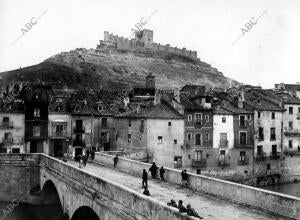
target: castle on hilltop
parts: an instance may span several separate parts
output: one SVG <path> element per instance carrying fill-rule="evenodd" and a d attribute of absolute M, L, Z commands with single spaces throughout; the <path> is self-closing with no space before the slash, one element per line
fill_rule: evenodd
<path fill-rule="evenodd" d="M 105 30 L 104 35 L 104 40 L 100 40 L 100 45 L 97 45 L 97 49 L 100 50 L 104 48 L 111 47 L 119 50 L 123 50 L 135 52 L 156 52 L 164 54 L 167 53 L 171 53 L 191 58 L 198 60 L 196 51 L 186 50 L 186 48 L 181 49 L 176 47 L 171 47 L 169 44 L 163 45 L 153 42 L 153 31 L 145 29 L 135 33 L 135 37 L 131 39 L 126 38 L 111 34 Z"/>

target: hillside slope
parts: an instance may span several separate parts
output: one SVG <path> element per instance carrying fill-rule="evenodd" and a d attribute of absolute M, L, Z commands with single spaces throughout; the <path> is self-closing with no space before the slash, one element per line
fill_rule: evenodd
<path fill-rule="evenodd" d="M 123 51 L 119 51 L 107 48 L 102 50 L 86 49 L 81 48 L 68 52 L 64 52 L 53 56 L 40 64 L 10 71 L 1 73 L 0 87 L 10 84 L 20 82 L 39 81 L 51 83 L 57 89 L 65 88 L 74 89 L 86 88 L 99 89 L 126 89 L 145 84 L 145 76 L 151 72 L 156 78 L 156 84 L 158 88 L 168 89 L 181 87 L 187 84 L 194 84 L 205 85 L 211 87 L 228 87 L 237 83 L 237 82 L 225 77 L 213 67 L 201 61 L 196 62 L 183 57 L 170 54 L 166 56 L 157 56 L 153 54 L 135 53 Z"/>

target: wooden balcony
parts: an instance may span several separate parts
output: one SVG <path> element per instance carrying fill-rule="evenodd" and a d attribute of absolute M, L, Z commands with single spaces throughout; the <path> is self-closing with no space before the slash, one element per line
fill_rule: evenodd
<path fill-rule="evenodd" d="M 258 161 L 265 161 L 267 157 L 266 155 L 267 154 L 263 152 L 261 153 L 257 153 L 255 156 L 255 160 Z"/>
<path fill-rule="evenodd" d="M 281 155 L 281 152 L 272 152 L 269 157 L 271 160 L 276 160 L 280 159 Z"/>
<path fill-rule="evenodd" d="M 284 131 L 284 135 L 287 136 L 300 136 L 300 129 L 288 129 Z"/>
<path fill-rule="evenodd" d="M 230 162 L 228 158 L 226 157 L 219 157 L 218 164 L 218 166 L 229 166 L 230 164 Z"/>
<path fill-rule="evenodd" d="M 195 168 L 202 168 L 206 167 L 206 159 L 202 159 L 196 160 L 198 159 L 193 159 L 192 162 L 192 167 Z"/>
<path fill-rule="evenodd" d="M 219 145 L 220 148 L 227 148 L 228 146 L 228 140 L 220 140 Z"/>
<path fill-rule="evenodd" d="M 13 129 L 14 128 L 13 123 L 14 122 L 11 121 L 7 122 L 1 122 L 0 127 L 0 129 Z"/>
<path fill-rule="evenodd" d="M 73 131 L 75 132 L 73 133 L 85 133 L 85 127 L 75 127 Z"/>

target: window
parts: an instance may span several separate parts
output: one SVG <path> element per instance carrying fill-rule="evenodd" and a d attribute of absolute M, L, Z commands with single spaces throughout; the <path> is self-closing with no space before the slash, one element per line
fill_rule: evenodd
<path fill-rule="evenodd" d="M 40 126 L 33 126 L 33 136 L 35 137 L 39 137 L 40 135 Z"/>
<path fill-rule="evenodd" d="M 34 117 L 40 117 L 40 109 L 38 108 L 34 108 Z"/>
<path fill-rule="evenodd" d="M 263 127 L 259 127 L 259 132 L 258 137 L 259 141 L 263 141 L 264 139 L 264 128 Z"/>
<path fill-rule="evenodd" d="M 171 122 L 168 122 L 168 125 L 169 127 L 173 125 L 172 124 Z"/>
<path fill-rule="evenodd" d="M 205 134 L 205 141 L 209 141 L 209 134 Z"/>
<path fill-rule="evenodd" d="M 63 131 L 63 125 L 56 125 L 56 133 L 62 133 Z"/>
<path fill-rule="evenodd" d="M 276 140 L 276 135 L 275 128 L 270 128 L 270 140 Z"/>
<path fill-rule="evenodd" d="M 240 127 L 245 127 L 246 126 L 246 122 L 245 117 L 244 115 L 240 115 L 239 121 Z"/>
<path fill-rule="evenodd" d="M 227 133 L 220 133 L 220 147 L 227 147 L 228 146 Z"/>
<path fill-rule="evenodd" d="M 5 127 L 9 126 L 9 117 L 3 117 L 3 126 L 7 126 Z"/>
<path fill-rule="evenodd" d="M 290 115 L 293 114 L 293 107 L 289 107 L 289 113 Z"/>
<path fill-rule="evenodd" d="M 206 97 L 205 99 L 205 103 L 210 103 L 210 97 Z"/>
<path fill-rule="evenodd" d="M 289 140 L 289 148 L 293 148 L 293 140 Z"/>
<path fill-rule="evenodd" d="M 4 141 L 7 142 L 11 139 L 11 133 L 9 132 L 5 132 L 4 135 Z"/>
<path fill-rule="evenodd" d="M 275 119 L 275 112 L 272 112 L 271 115 L 271 119 Z"/>
<path fill-rule="evenodd" d="M 196 151 L 195 152 L 195 160 L 199 160 L 197 161 L 202 160 L 202 151 L 198 151 L 200 150 Z"/>
<path fill-rule="evenodd" d="M 107 118 L 102 118 L 102 126 L 103 128 L 107 128 Z"/>
<path fill-rule="evenodd" d="M 262 155 L 263 153 L 263 146 L 262 145 L 258 145 L 257 148 L 257 153 L 258 155 Z"/>
<path fill-rule="evenodd" d="M 247 143 L 247 133 L 245 132 L 240 132 L 239 135 L 239 139 L 240 145 L 246 145 Z"/>
<path fill-rule="evenodd" d="M 245 161 L 246 159 L 246 152 L 244 151 L 240 151 L 240 158 L 239 156 L 240 161 Z"/>
<path fill-rule="evenodd" d="M 293 128 L 293 122 L 291 121 L 290 120 L 288 124 L 289 126 L 289 130 L 292 130 Z"/>
<path fill-rule="evenodd" d="M 82 135 L 80 134 L 76 134 L 76 138 L 75 136 L 76 140 L 76 142 L 81 142 L 82 140 Z"/>
<path fill-rule="evenodd" d="M 132 138 L 131 134 L 128 134 L 128 143 L 132 143 L 132 139 L 130 138 Z"/>
<path fill-rule="evenodd" d="M 132 125 L 130 118 L 128 121 L 128 126 L 131 127 Z"/>
<path fill-rule="evenodd" d="M 226 151 L 224 150 L 220 150 L 219 155 L 220 153 L 220 158 L 221 160 L 225 160 Z"/>
<path fill-rule="evenodd" d="M 192 115 L 188 115 L 188 121 L 192 121 Z"/>
<path fill-rule="evenodd" d="M 205 119 L 207 123 L 209 120 L 209 115 L 205 115 Z"/>
<path fill-rule="evenodd" d="M 162 136 L 158 136 L 158 144 L 162 144 Z"/>
<path fill-rule="evenodd" d="M 196 113 L 195 116 L 196 123 L 201 123 L 202 118 L 202 114 L 200 113 Z"/>
<path fill-rule="evenodd" d="M 277 145 L 272 145 L 272 154 L 273 156 L 277 156 Z"/>
<path fill-rule="evenodd" d="M 177 144 L 177 139 L 174 139 L 174 144 Z"/>
<path fill-rule="evenodd" d="M 201 134 L 197 133 L 199 134 L 195 134 L 195 145 L 201 145 Z"/>
<path fill-rule="evenodd" d="M 258 112 L 258 118 L 261 118 L 261 112 Z"/>
<path fill-rule="evenodd" d="M 226 123 L 226 117 L 222 117 L 222 123 Z"/>
<path fill-rule="evenodd" d="M 181 156 L 177 156 L 175 157 L 174 158 L 174 168 L 181 168 L 182 166 L 182 157 Z"/>
<path fill-rule="evenodd" d="M 145 128 L 144 120 L 141 120 L 140 131 L 142 134 L 144 131 L 144 126 Z"/>
<path fill-rule="evenodd" d="M 300 113 L 300 107 L 298 107 L 298 113 Z"/>
<path fill-rule="evenodd" d="M 190 133 L 188 133 L 187 136 L 188 142 L 190 142 L 192 138 L 192 134 Z"/>
<path fill-rule="evenodd" d="M 247 118 L 249 120 L 251 120 L 251 115 L 248 115 Z"/>
<path fill-rule="evenodd" d="M 104 108 L 100 105 L 96 106 L 98 107 L 98 112 L 102 111 L 103 109 Z"/>

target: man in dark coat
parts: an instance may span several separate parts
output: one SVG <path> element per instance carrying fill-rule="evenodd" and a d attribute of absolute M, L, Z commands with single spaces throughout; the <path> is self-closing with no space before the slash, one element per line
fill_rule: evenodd
<path fill-rule="evenodd" d="M 165 171 L 163 165 L 160 169 L 160 177 L 162 181 L 165 181 L 164 176 Z"/>
<path fill-rule="evenodd" d="M 148 186 L 148 182 L 147 184 L 148 179 L 148 175 L 145 169 L 143 169 L 142 180 L 142 186 L 147 188 Z"/>
<path fill-rule="evenodd" d="M 155 179 L 156 177 L 158 167 L 156 165 L 154 161 L 152 165 L 149 169 L 149 170 L 151 173 L 152 178 Z"/>

